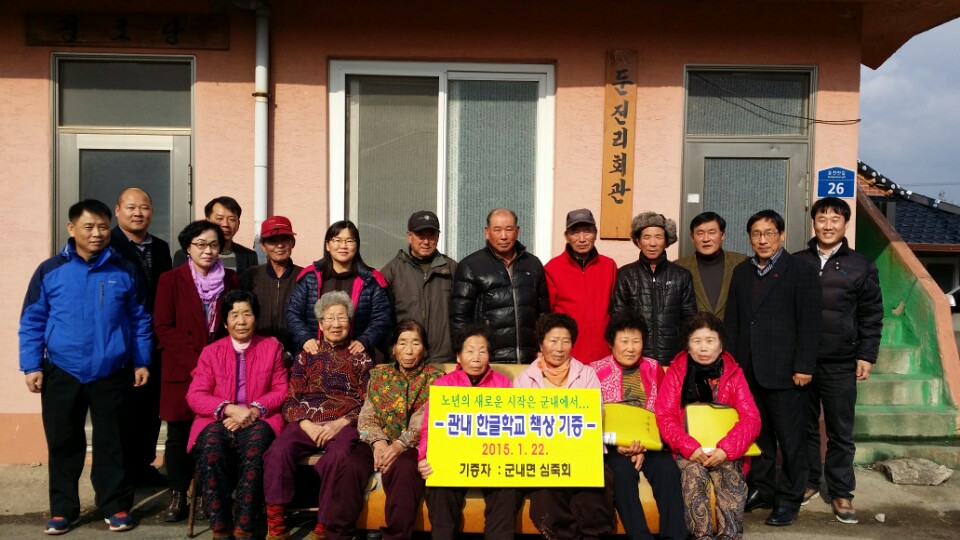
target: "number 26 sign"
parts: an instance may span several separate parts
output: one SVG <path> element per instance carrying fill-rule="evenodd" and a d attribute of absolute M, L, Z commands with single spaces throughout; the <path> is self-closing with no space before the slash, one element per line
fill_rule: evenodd
<path fill-rule="evenodd" d="M 856 174 L 854 170 L 841 167 L 833 167 L 819 170 L 817 174 L 818 182 L 817 197 L 827 197 L 850 198 L 855 197 L 855 188 Z"/>

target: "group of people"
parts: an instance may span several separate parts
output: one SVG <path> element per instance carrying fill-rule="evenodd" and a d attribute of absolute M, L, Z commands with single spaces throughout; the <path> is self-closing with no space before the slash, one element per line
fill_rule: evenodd
<path fill-rule="evenodd" d="M 325 233 L 322 257 L 303 269 L 291 260 L 297 236 L 289 219 L 274 215 L 263 222 L 258 240 L 267 262 L 257 265 L 257 253 L 234 242 L 242 210 L 234 198 L 218 197 L 205 206 L 206 219 L 189 223 L 177 237 L 180 249 L 171 259 L 168 243 L 149 233 L 153 207 L 147 192 L 131 187 L 118 195 L 112 232 L 110 208 L 96 200 L 83 200 L 69 209 L 69 244 L 37 268 L 26 294 L 20 328 L 20 363 L 29 391 L 40 393 L 50 464 L 51 535 L 66 533 L 80 514 L 77 486 L 85 450 L 84 419 L 89 409 L 94 428 L 93 475 L 98 508 L 113 531 L 129 530 L 134 485 L 163 480 L 171 491 L 164 519 L 173 522 L 187 517 L 187 488 L 195 475 L 201 495 L 195 511 L 209 517 L 214 537 L 249 538 L 265 505 L 268 539 L 286 537 L 285 511 L 295 496 L 297 462 L 321 449 L 325 451 L 314 467 L 321 480 L 314 538 L 352 537 L 370 474 L 380 471 L 386 496 L 384 537 L 409 539 L 421 498 L 427 502 L 434 537 L 453 538 L 466 490 L 423 487 L 432 469 L 426 457 L 430 385 L 537 388 L 599 388 L 604 403 L 624 403 L 654 411 L 666 448 L 650 452 L 639 443 L 604 448 L 605 488 L 484 489 L 487 536 L 510 537 L 523 496 L 530 497 L 530 519 L 547 538 L 590 538 L 613 532 L 618 512 L 630 539 L 651 538 L 637 491 L 639 471 L 649 480 L 660 512 L 660 538 L 714 537 L 708 486 L 714 485 L 718 537 L 741 538 L 743 512 L 769 506 L 768 525 L 789 525 L 824 484 L 838 520 L 854 523 L 853 427 L 856 381 L 867 378 L 877 355 L 883 312 L 876 266 L 845 243 L 850 207 L 840 198 L 819 199 L 810 210 L 815 234 L 806 251 L 786 253 L 783 217 L 769 209 L 747 220 L 752 257 L 723 250 L 726 222 L 710 211 L 693 218 L 689 231 L 696 253 L 671 262 L 665 252 L 678 238 L 676 222 L 656 212 L 642 212 L 632 221 L 631 238 L 640 251 L 638 260 L 620 268 L 595 248 L 598 232 L 592 212 L 582 208 L 567 213 L 564 252 L 544 264 L 521 244 L 517 215 L 503 207 L 489 212 L 484 230 L 487 246 L 457 262 L 439 252 L 440 222 L 432 211 L 415 211 L 408 220 L 407 245 L 379 272 L 362 261 L 359 229 L 350 221 L 334 222 Z M 684 407 L 701 402 L 735 407 L 740 419 L 715 448 L 705 448 L 685 430 Z M 167 423 L 166 479 L 152 466 L 161 419 Z M 529 365 L 513 381 L 490 368 L 491 362 Z M 820 462 L 820 407 L 829 437 L 825 468 Z M 762 454 L 756 459 L 743 456 L 755 438 Z M 783 457 L 779 480 L 774 462 L 778 449 Z M 448 375 L 437 363 L 458 363 Z"/>

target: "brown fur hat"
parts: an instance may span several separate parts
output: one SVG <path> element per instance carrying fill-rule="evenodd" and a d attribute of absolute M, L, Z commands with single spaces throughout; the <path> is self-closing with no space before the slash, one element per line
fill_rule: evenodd
<path fill-rule="evenodd" d="M 640 213 L 632 220 L 631 229 L 631 238 L 635 241 L 640 237 L 642 230 L 648 227 L 659 227 L 663 229 L 665 233 L 667 248 L 678 241 L 676 222 L 672 219 L 667 218 L 662 214 L 648 211 Z"/>

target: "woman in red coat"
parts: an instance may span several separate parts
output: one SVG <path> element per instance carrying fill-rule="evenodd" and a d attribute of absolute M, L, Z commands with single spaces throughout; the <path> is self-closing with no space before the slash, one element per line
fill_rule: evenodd
<path fill-rule="evenodd" d="M 186 263 L 161 275 L 158 282 L 154 314 L 155 331 L 161 356 L 161 383 L 160 416 L 167 424 L 167 436 L 164 453 L 171 498 L 163 519 L 169 522 L 180 521 L 187 516 L 186 492 L 193 474 L 193 465 L 187 452 L 187 444 L 194 415 L 186 400 L 192 372 L 204 347 L 227 333 L 219 314 L 224 293 L 239 288 L 239 281 L 235 272 L 224 268 L 218 256 L 224 241 L 222 230 L 215 224 L 200 219 L 187 225 L 177 238 L 189 258 Z"/>
<path fill-rule="evenodd" d="M 743 467 L 745 453 L 759 433 L 761 424 L 759 413 L 742 371 L 731 355 L 723 350 L 724 328 L 719 318 L 708 312 L 698 312 L 685 322 L 683 330 L 687 347 L 674 358 L 664 377 L 655 402 L 657 423 L 662 439 L 678 456 L 685 510 L 685 520 L 692 537 L 698 539 L 714 538 L 709 495 L 711 482 L 716 496 L 717 538 L 742 539 L 742 524 L 747 488 Z M 686 431 L 685 406 L 695 403 L 716 403 L 735 408 L 740 419 L 717 443 L 715 448 L 706 448 Z"/>

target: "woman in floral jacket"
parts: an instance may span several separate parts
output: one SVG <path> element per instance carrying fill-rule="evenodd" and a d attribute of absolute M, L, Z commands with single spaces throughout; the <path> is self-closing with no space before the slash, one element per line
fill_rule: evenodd
<path fill-rule="evenodd" d="M 445 373 L 440 367 L 423 362 L 426 356 L 428 339 L 424 327 L 414 320 L 407 319 L 400 322 L 394 330 L 392 342 L 392 362 L 371 369 L 367 396 L 360 413 L 357 426 L 361 444 L 357 445 L 345 464 L 328 527 L 351 531 L 362 509 L 365 489 L 370 476 L 376 471 L 380 472 L 386 497 L 385 510 L 385 527 L 381 528 L 382 537 L 386 540 L 411 538 L 425 483 L 418 469 L 418 444 L 430 385 Z"/>
<path fill-rule="evenodd" d="M 744 454 L 759 433 L 761 424 L 759 413 L 743 373 L 731 355 L 723 350 L 724 325 L 714 314 L 700 311 L 685 322 L 684 331 L 687 348 L 675 357 L 663 380 L 656 403 L 657 424 L 662 438 L 678 456 L 677 463 L 681 471 L 686 523 L 693 537 L 699 539 L 714 538 L 710 507 L 709 490 L 712 482 L 716 498 L 717 538 L 741 539 L 744 507 L 748 491 L 744 471 Z M 685 406 L 694 403 L 718 403 L 735 408 L 740 419 L 717 444 L 715 448 L 705 448 L 687 432 L 685 425 Z"/>

